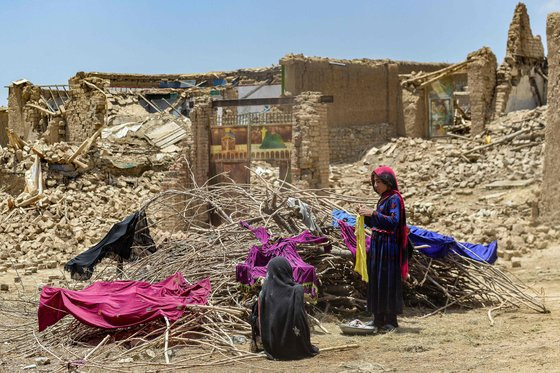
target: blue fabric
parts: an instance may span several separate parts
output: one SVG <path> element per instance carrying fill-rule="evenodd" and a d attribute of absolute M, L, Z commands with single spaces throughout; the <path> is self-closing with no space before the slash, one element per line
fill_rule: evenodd
<path fill-rule="evenodd" d="M 429 245 L 429 248 L 418 250 L 422 253 L 433 258 L 442 258 L 446 256 L 451 252 L 479 261 L 486 262 L 493 265 L 497 259 L 498 244 L 496 240 L 488 245 L 466 243 L 468 242 L 457 242 L 453 237 L 441 235 L 441 234 L 414 226 L 409 225 L 409 238 L 415 246 Z M 338 210 L 334 209 L 332 213 L 332 224 L 334 228 L 339 228 L 338 220 L 343 220 L 349 225 L 353 227 L 356 221 L 355 217 L 342 210 Z"/>
<path fill-rule="evenodd" d="M 492 264 L 497 260 L 497 253 L 498 245 L 496 240 L 488 245 L 475 244 L 464 242 L 458 242 L 452 237 L 442 235 L 438 233 L 413 226 L 409 226 L 410 231 L 409 235 L 409 239 L 413 242 L 414 246 L 429 245 L 429 248 L 421 249 L 419 251 L 428 256 L 434 258 L 441 258 L 446 256 L 451 252 L 467 257 L 477 261 L 483 261 Z"/>
<path fill-rule="evenodd" d="M 350 226 L 354 227 L 356 223 L 356 219 L 355 215 L 351 215 L 345 211 L 337 209 L 333 209 L 332 214 L 332 223 L 333 227 L 338 228 L 340 228 L 338 222 L 338 220 L 342 220 Z"/>

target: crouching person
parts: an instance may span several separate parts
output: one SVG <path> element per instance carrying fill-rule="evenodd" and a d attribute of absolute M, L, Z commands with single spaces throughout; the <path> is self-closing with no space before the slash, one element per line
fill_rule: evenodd
<path fill-rule="evenodd" d="M 269 358 L 279 360 L 294 360 L 314 356 L 319 352 L 318 348 L 312 345 L 310 339 L 310 330 L 307 320 L 307 316 L 304 306 L 304 292 L 303 287 L 295 282 L 293 277 L 292 268 L 288 261 L 282 257 L 275 257 L 269 263 L 267 269 L 267 276 L 265 280 L 257 302 L 253 308 L 251 319 L 252 331 L 252 350 L 257 351 L 260 344 Z"/>

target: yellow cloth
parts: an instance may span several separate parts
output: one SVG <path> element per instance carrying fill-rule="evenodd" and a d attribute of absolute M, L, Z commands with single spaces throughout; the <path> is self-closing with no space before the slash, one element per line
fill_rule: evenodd
<path fill-rule="evenodd" d="M 356 215 L 356 220 L 355 232 L 356 238 L 356 259 L 355 266 L 354 270 L 361 275 L 363 281 L 367 282 L 369 281 L 368 277 L 367 268 L 366 249 L 364 220 L 364 216 L 360 215 Z"/>

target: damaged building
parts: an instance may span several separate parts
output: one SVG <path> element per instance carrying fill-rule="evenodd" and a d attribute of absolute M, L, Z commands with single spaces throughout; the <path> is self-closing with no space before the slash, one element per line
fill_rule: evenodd
<path fill-rule="evenodd" d="M 35 85 L 23 78 L 9 85 L 8 108 L 0 110 L 0 145 L 21 141 L 22 148 L 39 141 L 47 147 L 62 143 L 52 154 L 53 169 L 63 169 L 69 174 L 90 168 L 98 168 L 114 175 L 139 175 L 148 170 L 169 170 L 165 188 L 183 187 L 194 181 L 198 183 L 231 181 L 250 184 L 252 163 L 264 162 L 275 167 L 279 178 L 317 188 L 328 186 L 329 164 L 355 161 L 373 146 L 381 145 L 398 136 L 429 138 L 469 132 L 473 135 L 482 134 L 487 122 L 511 111 L 534 108 L 546 104 L 547 63 L 540 37 L 532 35 L 526 6 L 518 4 L 510 25 L 504 62 L 499 66 L 492 51 L 487 46 L 469 54 L 464 61 L 453 64 L 364 59 L 345 60 L 290 54 L 281 58 L 278 65 L 263 68 L 196 74 L 164 74 L 156 75 L 80 72 L 69 79 L 68 84 Z M 85 150 L 92 152 L 87 162 L 81 158 Z M 98 147 L 92 147 L 98 138 L 103 139 Z M 33 151 L 43 154 L 37 145 Z"/>
<path fill-rule="evenodd" d="M 546 104 L 547 64 L 540 36 L 533 36 L 526 6 L 520 2 L 516 7 L 509 29 L 505 57 L 503 63 L 498 67 L 496 57 L 489 47 L 484 47 L 469 54 L 464 61 L 431 73 L 422 72 L 402 76 L 404 125 L 405 135 L 415 137 L 427 137 L 444 136 L 449 131 L 463 131 L 467 122 L 471 135 L 483 134 L 486 123 L 510 112 L 526 109 L 532 109 Z"/>

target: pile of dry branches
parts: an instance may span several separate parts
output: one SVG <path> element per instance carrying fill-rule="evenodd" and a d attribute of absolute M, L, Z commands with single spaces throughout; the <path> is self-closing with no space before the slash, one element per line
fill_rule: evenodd
<path fill-rule="evenodd" d="M 86 327 L 68 316 L 41 334 L 35 333 L 37 296 L 32 299 L 17 298 L 0 304 L 0 313 L 17 314 L 20 325 L 14 328 L 8 339 L 12 354 L 25 358 L 39 355 L 48 356 L 63 367 L 88 365 L 110 370 L 128 369 L 151 364 L 160 371 L 198 366 L 226 364 L 236 361 L 263 357 L 247 351 L 247 345 L 239 347 L 251 337 L 247 316 L 255 294 L 243 290 L 235 280 L 235 266 L 244 260 L 251 245 L 256 243 L 250 232 L 240 226 L 239 221 L 246 221 L 255 226 L 264 226 L 276 237 L 292 236 L 306 229 L 298 212 L 286 204 L 289 197 L 300 199 L 311 207 L 322 234 L 328 237 L 333 250 L 326 254 L 321 246 L 300 247 L 300 253 L 305 261 L 315 266 L 320 284 L 318 298 L 312 310 L 343 315 L 357 315 L 365 309 L 365 285 L 353 271 L 354 262 L 338 231 L 331 227 L 332 208 L 351 209 L 354 205 L 368 201 L 333 194 L 323 190 L 300 190 L 282 181 L 272 184 L 261 179 L 257 185 L 223 184 L 205 184 L 182 191 L 168 191 L 147 202 L 143 207 L 151 221 L 149 228 L 158 246 L 157 252 L 117 269 L 113 262 L 107 261 L 100 264 L 90 282 L 117 278 L 150 281 L 159 281 L 177 272 L 182 272 L 188 281 L 195 282 L 208 277 L 213 284 L 208 306 L 193 306 L 187 309 L 182 318 L 171 324 L 161 322 L 125 330 L 109 331 Z M 409 304 L 430 306 L 430 312 L 438 312 L 450 306 L 460 307 L 497 306 L 528 307 L 539 312 L 547 312 L 536 293 L 493 266 L 454 255 L 441 260 L 431 259 L 417 252 L 411 263 L 411 277 L 406 286 L 405 298 Z M 189 348 L 185 355 L 177 347 Z M 184 233 L 170 233 L 180 228 Z M 83 287 L 75 283 L 68 285 Z"/>

